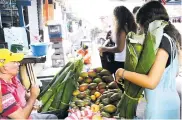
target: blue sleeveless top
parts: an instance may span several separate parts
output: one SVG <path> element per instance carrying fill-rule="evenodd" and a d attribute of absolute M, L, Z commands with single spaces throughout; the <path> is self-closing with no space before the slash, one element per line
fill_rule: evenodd
<path fill-rule="evenodd" d="M 145 111 L 145 119 L 180 119 L 180 99 L 176 89 L 176 80 L 175 80 L 178 70 L 179 64 L 178 66 L 178 61 L 177 48 L 173 40 L 168 35 L 164 33 L 164 37 L 165 35 L 168 39 L 170 43 L 171 47 L 171 61 L 170 65 L 166 68 L 159 83 L 156 88 L 152 90 L 148 89 L 145 89 L 145 94 L 147 102 L 146 108 Z"/>

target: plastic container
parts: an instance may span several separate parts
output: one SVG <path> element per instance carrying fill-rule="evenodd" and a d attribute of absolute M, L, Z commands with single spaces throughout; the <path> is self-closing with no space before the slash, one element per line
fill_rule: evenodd
<path fill-rule="evenodd" d="M 17 53 L 18 52 L 23 52 L 23 47 L 24 49 L 23 45 L 17 44 L 12 44 L 11 47 L 11 52 Z"/>
<path fill-rule="evenodd" d="M 32 52 L 33 56 L 38 56 L 36 57 L 41 56 L 45 56 L 47 53 L 48 48 L 48 44 L 46 43 L 35 43 L 37 44 L 32 44 L 31 47 Z"/>

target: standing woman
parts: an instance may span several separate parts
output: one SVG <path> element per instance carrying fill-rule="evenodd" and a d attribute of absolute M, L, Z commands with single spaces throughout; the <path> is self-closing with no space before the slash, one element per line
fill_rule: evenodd
<path fill-rule="evenodd" d="M 134 18 L 132 14 L 126 7 L 122 6 L 119 6 L 114 9 L 114 30 L 112 32 L 113 37 L 113 41 L 115 41 L 115 46 L 113 47 L 100 47 L 99 50 L 100 53 L 107 52 L 115 53 L 115 60 L 112 65 L 111 65 L 109 70 L 111 73 L 115 73 L 118 68 L 124 68 L 125 57 L 126 53 L 126 44 L 125 40 L 127 33 L 131 31 L 136 32 L 136 27 L 137 29 Z"/>
<path fill-rule="evenodd" d="M 148 74 L 148 75 L 141 74 L 134 72 L 127 71 L 121 68 L 117 70 L 116 75 L 116 81 L 120 80 L 118 79 L 123 78 L 139 86 L 146 88 L 145 90 L 145 94 L 147 102 L 147 105 L 145 111 L 145 118 L 148 119 L 179 119 L 180 117 L 180 101 L 179 96 L 176 89 L 176 84 L 175 79 L 178 72 L 179 63 L 178 60 L 178 50 L 181 39 L 181 35 L 180 34 L 174 26 L 170 23 L 169 18 L 169 17 L 166 10 L 162 4 L 156 1 L 152 1 L 143 5 L 138 11 L 136 18 L 137 22 L 146 34 L 150 23 L 154 21 L 155 20 L 163 20 L 168 22 L 169 24 L 164 28 L 164 32 L 159 48 L 157 52 L 155 61 L 151 69 Z"/>

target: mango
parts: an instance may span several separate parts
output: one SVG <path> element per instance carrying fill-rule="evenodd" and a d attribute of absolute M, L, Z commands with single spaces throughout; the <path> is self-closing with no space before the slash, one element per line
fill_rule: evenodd
<path fill-rule="evenodd" d="M 85 105 L 84 106 L 84 101 L 82 100 L 76 100 L 75 102 L 76 106 L 80 107 L 84 107 Z"/>
<path fill-rule="evenodd" d="M 98 83 L 102 82 L 102 79 L 100 78 L 96 78 L 93 80 L 93 84 L 94 83 L 100 84 Z"/>
<path fill-rule="evenodd" d="M 100 92 L 96 92 L 93 94 L 97 97 L 95 98 L 99 98 L 101 95 L 101 93 Z"/>
<path fill-rule="evenodd" d="M 101 89 L 105 89 L 106 87 L 106 83 L 102 82 L 101 81 L 98 85 L 98 89 L 100 90 Z"/>
<path fill-rule="evenodd" d="M 97 76 L 97 73 L 95 71 L 91 70 L 88 72 L 88 76 L 93 78 Z"/>
<path fill-rule="evenodd" d="M 90 91 L 91 92 L 88 88 L 85 92 L 86 95 L 90 95 Z"/>
<path fill-rule="evenodd" d="M 101 115 L 102 117 L 111 118 L 111 115 L 109 113 L 105 112 L 101 112 Z"/>
<path fill-rule="evenodd" d="M 95 104 L 91 105 L 91 109 L 93 112 L 97 112 L 100 111 L 100 106 Z"/>
<path fill-rule="evenodd" d="M 74 102 L 79 99 L 77 97 L 73 97 L 72 100 Z"/>
<path fill-rule="evenodd" d="M 79 77 L 77 81 L 80 85 L 84 80 L 82 77 Z"/>
<path fill-rule="evenodd" d="M 96 89 L 97 85 L 97 83 L 90 83 L 88 87 L 88 88 L 92 90 L 95 89 Z"/>
<path fill-rule="evenodd" d="M 100 72 L 101 77 L 102 76 L 108 76 L 112 74 L 108 71 L 109 70 L 104 69 Z"/>
<path fill-rule="evenodd" d="M 87 100 L 84 100 L 85 107 L 88 106 L 92 105 L 91 104 L 91 101 L 86 99 Z"/>
<path fill-rule="evenodd" d="M 94 115 L 92 118 L 92 120 L 103 120 L 103 118 L 99 115 Z"/>
<path fill-rule="evenodd" d="M 105 89 L 101 89 L 98 91 L 102 94 L 107 90 Z"/>
<path fill-rule="evenodd" d="M 95 90 L 91 90 L 90 95 L 95 95 L 93 94 L 97 91 Z"/>
<path fill-rule="evenodd" d="M 86 72 L 81 72 L 80 75 L 80 77 L 84 78 L 88 77 L 88 73 Z"/>
<path fill-rule="evenodd" d="M 88 77 L 88 78 L 85 79 L 84 82 L 89 84 L 90 83 L 92 82 L 92 79 Z"/>
<path fill-rule="evenodd" d="M 89 100 L 90 102 L 91 99 L 89 95 L 87 96 L 86 96 L 85 100 Z"/>
<path fill-rule="evenodd" d="M 85 84 L 81 84 L 79 87 L 79 91 L 83 92 L 88 89 L 88 84 L 84 83 Z"/>
<path fill-rule="evenodd" d="M 116 111 L 116 107 L 114 105 L 110 104 L 108 105 L 107 105 L 103 108 L 104 112 L 111 113 L 117 112 Z"/>
<path fill-rule="evenodd" d="M 97 100 L 96 99 L 95 95 L 91 95 L 91 100 L 93 101 Z"/>
<path fill-rule="evenodd" d="M 104 105 L 103 104 L 99 104 L 101 111 L 103 109 Z"/>
<path fill-rule="evenodd" d="M 84 92 L 80 92 L 79 96 L 78 94 L 77 97 L 78 98 L 83 99 L 87 96 L 86 95 Z"/>
<path fill-rule="evenodd" d="M 108 89 L 117 89 L 118 87 L 117 83 L 114 81 L 110 83 L 109 82 Z"/>
<path fill-rule="evenodd" d="M 79 90 L 75 90 L 73 93 L 73 96 L 76 96 L 80 94 L 80 91 Z"/>
<path fill-rule="evenodd" d="M 99 73 L 104 69 L 101 67 L 97 67 L 99 68 L 95 68 L 94 71 L 98 73 Z"/>
<path fill-rule="evenodd" d="M 114 79 L 111 75 L 109 76 L 103 76 L 102 79 L 104 82 L 109 83 L 115 80 Z"/>

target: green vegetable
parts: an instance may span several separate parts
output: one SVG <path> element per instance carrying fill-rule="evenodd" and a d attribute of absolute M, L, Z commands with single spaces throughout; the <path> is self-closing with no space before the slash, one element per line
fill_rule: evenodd
<path fill-rule="evenodd" d="M 147 74 L 150 70 L 155 60 L 157 51 L 161 41 L 163 34 L 163 30 L 164 28 L 168 23 L 164 21 L 159 20 L 153 21 L 155 22 L 150 23 L 149 27 L 148 32 L 144 40 L 144 43 L 142 44 L 142 36 L 136 34 L 131 32 L 127 35 L 127 40 L 126 38 L 127 44 L 126 56 L 125 69 L 131 71 L 132 71 L 143 74 Z M 123 94 L 120 101 L 119 102 L 117 112 L 121 118 L 122 117 L 129 119 L 133 119 L 136 114 L 136 108 L 138 103 L 138 99 L 139 99 L 144 89 L 144 88 L 141 87 L 126 80 L 125 79 L 124 84 L 125 94 Z M 140 36 L 141 38 L 139 41 Z"/>

